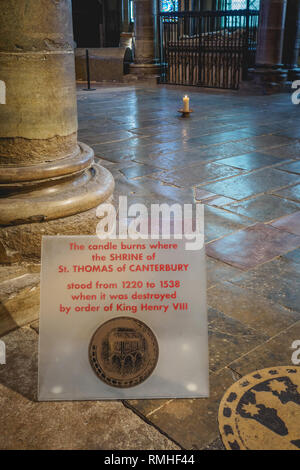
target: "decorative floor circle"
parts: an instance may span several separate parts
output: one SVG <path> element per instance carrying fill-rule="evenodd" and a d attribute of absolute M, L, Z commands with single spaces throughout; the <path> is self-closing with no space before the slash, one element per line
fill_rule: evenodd
<path fill-rule="evenodd" d="M 276 367 L 255 372 L 244 377 L 233 385 L 226 393 L 221 402 L 219 412 L 219 425 L 223 442 L 227 450 L 300 450 L 300 367 L 294 366 L 287 367 Z"/>
<path fill-rule="evenodd" d="M 110 320 L 99 327 L 94 334 L 90 343 L 89 352 L 90 363 L 97 376 L 108 385 L 119 388 L 128 388 L 136 386 L 145 381 L 153 372 L 157 364 L 159 353 L 159 349 L 157 340 L 154 334 L 149 327 L 139 320 L 128 317 L 119 317 Z"/>

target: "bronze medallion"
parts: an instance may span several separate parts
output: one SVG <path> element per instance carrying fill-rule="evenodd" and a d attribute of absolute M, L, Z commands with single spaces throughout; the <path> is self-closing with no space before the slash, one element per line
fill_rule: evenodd
<path fill-rule="evenodd" d="M 222 399 L 219 411 L 219 425 L 223 442 L 227 450 L 300 450 L 300 367 L 294 366 L 280 366 L 253 372 L 233 384 Z"/>
<path fill-rule="evenodd" d="M 128 388 L 136 386 L 145 381 L 153 372 L 158 362 L 159 350 L 157 339 L 149 327 L 139 320 L 128 317 L 119 317 L 110 320 L 100 326 L 94 334 L 90 343 L 89 352 L 90 363 L 97 376 L 108 385 L 119 388 Z"/>

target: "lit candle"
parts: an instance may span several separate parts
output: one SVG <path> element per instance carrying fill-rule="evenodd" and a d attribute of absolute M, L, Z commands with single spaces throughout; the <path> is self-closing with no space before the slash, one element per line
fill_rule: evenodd
<path fill-rule="evenodd" d="M 189 104 L 190 100 L 190 98 L 186 95 L 185 97 L 184 95 L 183 102 L 183 111 L 185 112 L 189 112 L 190 110 Z"/>

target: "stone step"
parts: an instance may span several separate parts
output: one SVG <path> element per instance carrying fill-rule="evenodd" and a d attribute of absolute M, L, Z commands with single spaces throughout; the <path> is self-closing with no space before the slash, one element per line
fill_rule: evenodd
<path fill-rule="evenodd" d="M 0 268 L 0 337 L 8 332 L 37 320 L 39 316 L 40 300 L 40 277 L 38 273 L 32 272 L 31 268 L 23 266 L 6 266 Z"/>

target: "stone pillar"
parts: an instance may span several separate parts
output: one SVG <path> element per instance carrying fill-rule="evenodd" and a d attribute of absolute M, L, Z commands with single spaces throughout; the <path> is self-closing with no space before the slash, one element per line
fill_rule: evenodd
<path fill-rule="evenodd" d="M 97 222 L 94 208 L 112 195 L 114 183 L 111 174 L 105 169 L 94 164 L 94 152 L 87 145 L 77 142 L 77 116 L 71 4 L 71 0 L 0 0 L 0 80 L 6 84 L 6 104 L 0 105 L 0 262 L 15 261 L 20 258 L 38 259 L 40 255 L 40 243 L 42 235 L 62 233 L 67 234 L 94 233 Z"/>
<path fill-rule="evenodd" d="M 135 54 L 134 63 L 131 67 L 131 73 L 143 76 L 159 74 L 159 67 L 156 55 L 155 35 L 156 31 L 156 24 L 157 2 L 156 0 L 135 0 L 134 5 L 134 13 L 135 23 L 134 27 L 135 37 Z"/>
<path fill-rule="evenodd" d="M 261 0 L 258 39 L 255 70 L 250 70 L 250 78 L 254 80 L 255 84 L 266 92 L 279 91 L 283 86 L 287 77 L 287 71 L 282 68 L 282 56 L 286 10 L 286 0 Z"/>
<path fill-rule="evenodd" d="M 288 79 L 292 81 L 300 79 L 300 68 L 298 64 L 300 48 L 300 4 L 299 0 L 287 0 L 287 10 L 285 26 L 285 31 L 283 53 L 283 60 L 284 66 L 288 71 Z"/>

